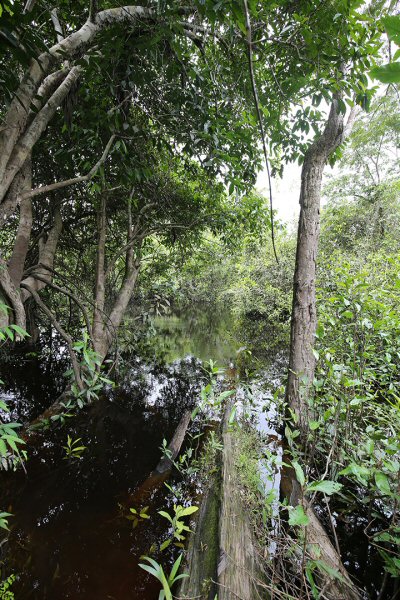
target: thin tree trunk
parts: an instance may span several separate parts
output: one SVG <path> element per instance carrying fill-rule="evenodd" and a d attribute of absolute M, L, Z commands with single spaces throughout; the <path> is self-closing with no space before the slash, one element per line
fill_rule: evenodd
<path fill-rule="evenodd" d="M 98 241 L 96 267 L 95 294 L 95 304 L 93 314 L 93 346 L 96 352 L 103 357 L 107 354 L 106 339 L 105 316 L 104 312 L 105 306 L 105 249 L 107 232 L 106 213 L 106 199 L 105 194 L 101 194 L 100 207 L 97 217 L 98 225 Z"/>
<path fill-rule="evenodd" d="M 116 301 L 110 315 L 110 323 L 115 333 L 120 325 L 134 290 L 140 267 L 140 263 L 136 262 L 133 266 L 131 271 L 125 279 L 122 285 Z"/>
<path fill-rule="evenodd" d="M 325 129 L 321 136 L 311 145 L 306 154 L 302 170 L 300 201 L 300 213 L 298 231 L 296 260 L 294 280 L 288 381 L 286 391 L 286 398 L 288 405 L 298 417 L 300 430 L 305 431 L 308 423 L 308 401 L 310 396 L 315 370 L 315 360 L 313 349 L 317 324 L 316 301 L 316 265 L 320 226 L 320 204 L 323 170 L 330 156 L 349 132 L 355 115 L 353 110 L 344 129 L 343 116 L 339 111 L 339 101 L 336 97 L 332 103 Z"/>
<path fill-rule="evenodd" d="M 37 292 L 46 287 L 46 282 L 50 282 L 52 278 L 52 273 L 54 262 L 56 252 L 63 225 L 60 209 L 56 208 L 54 215 L 54 223 L 48 234 L 47 240 L 40 249 L 39 254 L 39 265 L 35 270 L 35 274 L 39 275 L 40 279 L 35 278 L 34 274 L 30 275 L 23 280 L 21 284 L 23 289 L 21 293 L 22 299 L 24 303 L 31 293 L 28 291 L 32 289 Z M 26 285 L 22 286 L 22 283 Z"/>
<path fill-rule="evenodd" d="M 26 316 L 24 306 L 20 294 L 19 289 L 17 289 L 11 279 L 6 261 L 0 256 L 0 301 L 4 302 L 8 308 L 12 310 L 13 316 L 8 312 L 6 313 L 1 310 L 0 317 L 0 326 L 3 327 L 9 325 L 10 321 L 13 322 L 24 330 L 26 329 Z M 17 341 L 20 336 L 16 336 Z"/>

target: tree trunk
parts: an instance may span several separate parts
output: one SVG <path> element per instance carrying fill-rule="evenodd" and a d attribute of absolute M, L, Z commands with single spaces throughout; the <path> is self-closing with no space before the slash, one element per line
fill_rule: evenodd
<path fill-rule="evenodd" d="M 342 115 L 339 111 L 338 97 L 332 103 L 328 119 L 323 133 L 310 147 L 306 154 L 302 170 L 300 201 L 300 213 L 298 231 L 296 261 L 294 279 L 288 381 L 286 391 L 286 398 L 288 405 L 298 417 L 300 430 L 306 431 L 308 420 L 308 402 L 314 377 L 315 363 L 313 348 L 317 324 L 316 303 L 316 264 L 320 227 L 320 204 L 323 170 L 331 154 L 345 138 L 354 119 L 354 113 L 350 114 L 348 125 L 344 128 Z"/>
<path fill-rule="evenodd" d="M 334 98 L 325 128 L 321 136 L 311 145 L 306 154 L 302 172 L 300 200 L 300 213 L 298 231 L 296 261 L 294 278 L 288 382 L 286 390 L 286 398 L 288 405 L 297 417 L 299 429 L 305 438 L 308 431 L 309 411 L 309 402 L 312 391 L 315 367 L 315 360 L 313 349 L 317 323 L 316 300 L 316 265 L 320 226 L 320 204 L 323 170 L 331 154 L 345 138 L 351 129 L 356 114 L 352 109 L 345 129 L 343 123 L 343 117 L 339 110 L 338 98 Z M 330 600 L 355 600 L 361 597 L 351 581 L 321 524 L 316 516 L 310 503 L 306 500 L 302 500 L 298 484 L 293 474 L 282 477 L 281 490 L 293 507 L 302 502 L 310 523 L 306 529 L 312 558 L 319 558 L 342 576 L 343 584 L 321 571 L 320 575 L 326 597 Z"/>
<path fill-rule="evenodd" d="M 21 294 L 24 303 L 30 295 L 30 290 L 32 289 L 37 292 L 46 287 L 46 284 L 51 282 L 55 256 L 57 248 L 63 225 L 60 209 L 57 207 L 54 214 L 54 222 L 48 234 L 46 242 L 44 242 L 39 252 L 39 263 L 34 272 L 26 277 L 21 283 L 21 287 L 24 287 Z M 40 278 L 35 278 L 36 273 Z"/>
<path fill-rule="evenodd" d="M 41 54 L 37 59 L 33 59 L 16 92 L 2 124 L 0 135 L 0 226 L 15 211 L 21 200 L 21 195 L 14 195 L 12 202 L 8 194 L 15 179 L 36 143 L 71 89 L 81 75 L 83 69 L 82 65 L 71 66 L 65 61 L 72 60 L 89 46 L 99 32 L 118 23 L 129 24 L 139 19 L 151 20 L 156 16 L 152 9 L 138 6 L 126 6 L 99 11 L 92 20 L 88 19 L 82 27 Z M 64 68 L 60 67 L 64 61 Z"/>
<path fill-rule="evenodd" d="M 105 250 L 107 230 L 106 215 L 106 199 L 103 193 L 100 202 L 100 208 L 97 216 L 98 226 L 98 241 L 96 267 L 95 294 L 95 301 L 93 315 L 93 336 L 92 340 L 94 349 L 99 355 L 103 357 L 107 354 L 106 341 L 105 312 L 104 314 L 105 304 Z"/>

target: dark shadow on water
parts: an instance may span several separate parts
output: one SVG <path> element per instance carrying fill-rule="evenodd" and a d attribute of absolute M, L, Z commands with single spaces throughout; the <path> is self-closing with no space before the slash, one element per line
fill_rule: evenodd
<path fill-rule="evenodd" d="M 8 545 L 2 549 L 8 572 L 19 575 L 19 580 L 13 587 L 17 599 L 53 600 L 156 599 L 160 588 L 158 581 L 138 567 L 139 557 L 150 552 L 150 546 L 167 535 L 166 521 L 156 511 L 165 507 L 167 488 L 159 490 L 152 498 L 149 513 L 152 519 L 140 523 L 135 530 L 128 519 L 128 507 L 120 508 L 119 501 L 145 479 L 158 462 L 163 438 L 170 439 L 184 409 L 193 405 L 199 391 L 199 362 L 188 360 L 163 369 L 136 363 L 117 392 L 109 393 L 61 428 L 57 427 L 36 434 L 28 449 L 27 475 L 21 470 L 15 473 L 1 473 L 1 490 L 0 505 L 15 514 L 10 520 L 11 530 Z M 64 446 L 68 435 L 73 439 L 80 438 L 87 448 L 80 459 L 65 460 Z M 169 562 L 166 552 L 162 560 Z"/>

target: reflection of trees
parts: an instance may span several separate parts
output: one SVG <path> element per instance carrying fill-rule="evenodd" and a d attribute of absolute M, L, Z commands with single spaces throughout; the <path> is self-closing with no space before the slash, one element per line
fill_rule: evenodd
<path fill-rule="evenodd" d="M 154 408 L 162 411 L 169 424 L 176 426 L 184 411 L 193 406 L 200 391 L 200 383 L 201 377 L 200 362 L 194 358 L 183 360 L 168 367 L 167 371 L 165 375 L 163 385 L 154 404 Z"/>
<path fill-rule="evenodd" d="M 64 374 L 69 365 L 62 346 L 57 338 L 53 336 L 50 343 L 47 333 L 42 335 L 40 342 L 35 353 L 29 354 L 23 344 L 14 348 L 11 354 L 2 351 L 0 358 L 0 378 L 3 382 L 2 388 L 6 393 L 10 393 L 14 398 L 8 403 L 13 412 L 13 417 L 28 421 L 33 419 L 51 405 L 64 389 L 66 382 Z"/>
<path fill-rule="evenodd" d="M 166 358 L 181 357 L 193 355 L 204 360 L 213 358 L 223 362 L 227 360 L 234 351 L 235 344 L 232 338 L 232 318 L 228 310 L 224 312 L 214 310 L 210 305 L 192 306 L 190 310 L 178 311 L 173 315 L 161 317 L 155 320 L 157 335 L 154 340 L 155 353 Z"/>

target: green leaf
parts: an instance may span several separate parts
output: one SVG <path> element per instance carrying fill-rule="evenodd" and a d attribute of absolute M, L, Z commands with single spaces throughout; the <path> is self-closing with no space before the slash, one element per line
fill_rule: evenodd
<path fill-rule="evenodd" d="M 294 526 L 305 526 L 309 524 L 309 517 L 305 514 L 304 509 L 302 505 L 298 505 L 290 510 L 289 517 L 289 525 Z"/>
<path fill-rule="evenodd" d="M 398 45 L 400 45 L 400 16 L 385 16 L 382 20 L 385 30 L 390 40 L 395 42 Z"/>
<path fill-rule="evenodd" d="M 151 567 L 147 565 L 145 565 L 141 563 L 139 563 L 139 567 L 146 571 L 150 574 L 157 578 L 158 578 L 157 571 Z"/>
<path fill-rule="evenodd" d="M 5 443 L 0 437 L 0 454 L 1 456 L 5 456 L 7 453 L 7 448 Z"/>
<path fill-rule="evenodd" d="M 11 328 L 15 330 L 21 337 L 30 337 L 30 336 L 24 329 L 19 326 L 15 324 L 11 324 L 10 327 Z"/>
<path fill-rule="evenodd" d="M 343 486 L 340 483 L 328 480 L 321 481 L 312 483 L 307 486 L 307 492 L 311 492 L 318 491 L 322 492 L 328 495 L 331 495 L 338 492 Z"/>
<path fill-rule="evenodd" d="M 298 462 L 294 461 L 293 460 L 292 465 L 295 471 L 297 480 L 300 484 L 302 488 L 303 487 L 305 483 L 305 476 L 302 468 Z"/>
<path fill-rule="evenodd" d="M 400 83 L 400 62 L 394 62 L 371 69 L 370 74 L 371 78 L 377 79 L 383 83 L 389 84 L 392 83 Z"/>
<path fill-rule="evenodd" d="M 166 539 L 160 546 L 160 550 L 163 551 L 172 543 L 172 540 L 170 539 Z"/>
<path fill-rule="evenodd" d="M 158 511 L 158 515 L 159 514 L 169 520 L 169 522 L 173 523 L 173 521 L 171 517 L 167 512 L 163 511 Z"/>
<path fill-rule="evenodd" d="M 197 511 L 198 511 L 198 507 L 196 506 L 192 506 L 188 507 L 179 512 L 179 516 L 187 516 L 192 514 Z"/>
<path fill-rule="evenodd" d="M 217 402 L 221 402 L 225 399 L 231 396 L 236 393 L 236 390 L 227 390 L 223 392 L 217 397 L 216 403 Z"/>
<path fill-rule="evenodd" d="M 229 426 L 233 425 L 233 424 L 235 421 L 237 409 L 237 407 L 236 405 L 232 407 L 231 413 L 229 419 Z"/>
<path fill-rule="evenodd" d="M 346 581 L 342 574 L 337 569 L 333 568 L 324 561 L 322 560 L 315 560 L 314 562 L 315 564 L 320 570 L 325 572 L 329 574 L 331 578 L 336 579 L 342 582 L 342 583 L 346 583 Z"/>
<path fill-rule="evenodd" d="M 385 495 L 391 495 L 391 493 L 390 484 L 387 475 L 380 471 L 376 471 L 378 472 L 375 472 L 375 482 L 379 490 Z"/>
<path fill-rule="evenodd" d="M 338 473 L 341 475 L 348 475 L 350 474 L 355 476 L 358 481 L 364 485 L 368 485 L 368 480 L 371 475 L 371 471 L 367 467 L 360 465 L 355 464 L 357 463 L 352 463 Z"/>
<path fill-rule="evenodd" d="M 176 561 L 175 562 L 171 571 L 169 579 L 168 578 L 169 583 L 173 582 L 176 575 L 179 569 L 183 554 L 180 554 L 180 555 Z"/>

